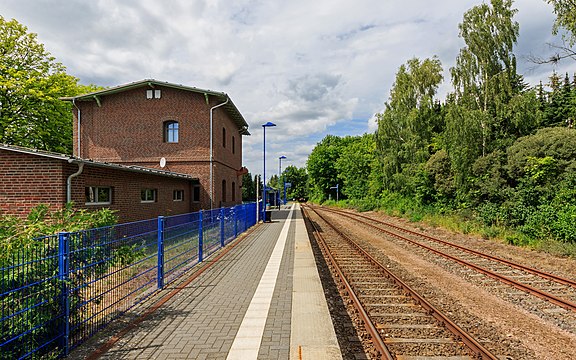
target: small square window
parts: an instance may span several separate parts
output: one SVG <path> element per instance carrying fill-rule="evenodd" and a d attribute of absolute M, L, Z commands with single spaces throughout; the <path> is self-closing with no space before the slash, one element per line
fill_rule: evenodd
<path fill-rule="evenodd" d="M 146 98 L 148 99 L 152 99 L 153 97 L 153 90 L 146 90 Z"/>
<path fill-rule="evenodd" d="M 156 99 L 160 99 L 161 97 L 161 90 L 154 90 L 154 98 Z"/>
<path fill-rule="evenodd" d="M 157 198 L 157 190 L 155 189 L 142 189 L 141 192 L 141 202 L 145 203 L 149 203 L 156 202 Z"/>
<path fill-rule="evenodd" d="M 85 205 L 107 205 L 111 204 L 111 196 L 112 192 L 110 187 L 99 187 L 94 186 L 90 187 L 85 187 Z"/>
<path fill-rule="evenodd" d="M 174 190 L 173 193 L 173 201 L 183 201 L 184 199 L 184 190 Z"/>

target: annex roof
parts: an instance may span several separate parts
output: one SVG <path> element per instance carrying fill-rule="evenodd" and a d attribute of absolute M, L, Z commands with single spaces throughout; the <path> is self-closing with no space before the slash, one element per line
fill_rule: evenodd
<path fill-rule="evenodd" d="M 206 96 L 213 96 L 224 102 L 228 98 L 228 103 L 223 106 L 224 109 L 236 124 L 242 135 L 251 135 L 248 131 L 248 124 L 230 97 L 226 93 L 192 87 L 183 85 L 160 81 L 153 79 L 145 79 L 143 80 L 134 82 L 105 89 L 87 94 L 80 95 L 72 97 L 64 97 L 60 100 L 69 101 L 99 101 L 100 97 L 110 95 L 137 88 L 146 86 L 152 88 L 156 86 L 162 86 L 187 91 L 203 94 Z"/>
<path fill-rule="evenodd" d="M 124 165 L 112 163 L 94 161 L 89 159 L 84 159 L 73 156 L 58 153 L 35 149 L 26 148 L 14 145 L 0 144 L 0 150 L 4 150 L 50 158 L 69 162 L 70 163 L 83 163 L 90 166 L 114 169 L 133 172 L 151 174 L 169 177 L 198 181 L 199 179 L 186 174 L 177 173 L 163 170 L 130 165 Z"/>

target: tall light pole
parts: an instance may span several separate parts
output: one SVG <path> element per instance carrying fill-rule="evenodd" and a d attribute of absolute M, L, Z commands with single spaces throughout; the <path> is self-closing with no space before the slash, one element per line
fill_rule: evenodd
<path fill-rule="evenodd" d="M 281 165 L 282 163 L 282 159 L 286 159 L 286 156 L 283 155 L 279 157 L 279 167 L 278 184 L 278 190 L 281 194 L 280 182 L 280 178 L 282 175 L 282 169 Z M 284 201 L 285 199 L 285 190 L 284 192 Z M 280 195 L 280 201 L 282 197 Z M 285 204 L 285 201 L 284 202 Z M 280 209 L 280 206 L 279 207 Z"/>
<path fill-rule="evenodd" d="M 266 128 L 269 127 L 273 127 L 277 125 L 271 122 L 267 122 L 267 123 L 262 125 L 263 129 L 263 174 L 262 181 L 263 179 L 262 206 L 262 220 L 265 221 L 265 217 L 266 195 L 266 152 L 265 154 L 266 148 Z"/>

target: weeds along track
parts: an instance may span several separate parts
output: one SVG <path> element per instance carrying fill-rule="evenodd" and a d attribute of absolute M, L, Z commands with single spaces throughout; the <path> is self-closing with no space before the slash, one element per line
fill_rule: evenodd
<path fill-rule="evenodd" d="M 479 274 L 483 274 L 487 276 L 477 280 L 485 287 L 497 287 L 497 292 L 522 307 L 526 308 L 532 312 L 544 314 L 558 318 L 566 317 L 573 320 L 556 319 L 563 324 L 572 323 L 576 312 L 576 281 L 549 273 L 501 258 L 417 232 L 361 214 L 323 207 L 315 209 L 348 219 L 358 224 L 377 231 L 387 238 L 405 245 L 409 244 L 435 256 L 439 256 L 452 262 L 470 269 Z M 575 329 L 569 328 L 567 330 L 574 332 Z"/>
<path fill-rule="evenodd" d="M 491 354 L 484 346 L 426 300 L 396 275 L 391 272 L 352 238 L 344 234 L 332 225 L 330 221 L 310 207 L 304 207 L 304 214 L 315 228 L 314 234 L 329 265 L 344 292 L 355 308 L 354 316 L 365 328 L 363 339 L 367 352 L 372 359 L 390 359 L 434 357 L 436 359 L 498 359 L 495 355 Z"/>

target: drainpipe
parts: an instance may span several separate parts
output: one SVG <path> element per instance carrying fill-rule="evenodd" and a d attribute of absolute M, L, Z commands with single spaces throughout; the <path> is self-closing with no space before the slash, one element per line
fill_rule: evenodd
<path fill-rule="evenodd" d="M 74 97 L 72 100 L 73 106 L 77 108 L 77 152 L 76 156 L 80 158 L 81 158 L 81 147 L 80 149 L 81 141 L 80 134 L 81 134 L 80 130 L 81 120 L 81 112 L 78 106 L 76 106 Z"/>
<path fill-rule="evenodd" d="M 78 170 L 77 172 L 70 175 L 67 179 L 67 203 L 71 202 L 72 194 L 72 179 L 75 177 L 79 176 L 83 171 L 84 163 L 82 162 L 77 162 L 78 166 Z M 72 159 L 67 160 L 70 163 L 72 163 L 76 160 Z"/>
<path fill-rule="evenodd" d="M 213 205 L 213 110 L 219 107 L 226 105 L 229 101 L 229 97 L 227 95 L 226 101 L 215 106 L 211 108 L 210 109 L 210 208 L 212 211 Z"/>

